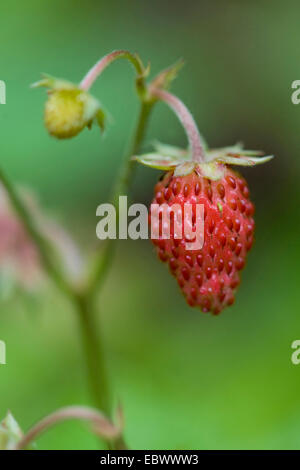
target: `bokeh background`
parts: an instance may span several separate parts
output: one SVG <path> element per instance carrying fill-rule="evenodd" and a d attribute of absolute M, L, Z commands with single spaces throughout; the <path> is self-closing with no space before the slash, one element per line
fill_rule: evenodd
<path fill-rule="evenodd" d="M 121 48 L 138 51 L 144 61 L 151 61 L 153 75 L 182 56 L 186 64 L 172 88 L 189 106 L 210 146 L 224 146 L 242 140 L 248 148 L 260 148 L 277 156 L 270 164 L 245 171 L 256 206 L 256 243 L 250 255 L 235 305 L 215 318 L 188 307 L 165 266 L 157 261 L 150 242 L 118 242 L 117 255 L 101 296 L 101 319 L 110 374 L 116 396 L 124 406 L 126 421 L 126 437 L 132 449 L 300 449 L 300 367 L 291 363 L 291 341 L 300 338 L 299 268 L 300 264 L 299 229 L 299 147 L 300 107 L 291 103 L 291 82 L 300 78 L 299 49 L 299 2 L 295 1 L 150 1 L 63 1 L 13 0 L 1 3 L 0 56 L 0 78 L 7 83 L 7 104 L 0 106 L 0 164 L 13 180 L 34 189 L 47 213 L 56 216 L 87 253 L 100 244 L 95 235 L 97 205 L 106 200 L 135 122 L 138 104 L 133 85 L 133 72 L 124 61 L 116 62 L 93 87 L 93 92 L 110 112 L 112 119 L 104 138 L 95 127 L 72 140 L 59 142 L 49 137 L 43 126 L 44 90 L 30 91 L 29 84 L 39 79 L 41 71 L 78 82 L 97 58 L 114 49 Z M 40 417 L 61 406 L 78 403 L 90 404 L 76 316 L 67 301 L 50 284 L 42 295 L 28 296 L 19 292 L 14 297 L 0 300 L 0 338 L 7 343 L 7 365 L 0 365 L 0 417 L 9 408 L 25 430 Z M 98 443 L 85 425 L 73 422 L 60 425 L 39 439 L 39 449 L 97 449 Z M 147 149 L 153 138 L 180 146 L 186 145 L 184 134 L 175 117 L 160 103 L 153 113 L 143 148 Z M 149 203 L 158 172 L 139 167 L 131 196 L 135 201 Z"/>

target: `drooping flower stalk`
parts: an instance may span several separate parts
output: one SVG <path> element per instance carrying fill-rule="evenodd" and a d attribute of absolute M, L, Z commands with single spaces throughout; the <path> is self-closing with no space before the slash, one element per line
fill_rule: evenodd
<path fill-rule="evenodd" d="M 204 148 L 205 146 L 203 142 L 197 126 L 194 119 L 192 115 L 188 109 L 185 105 L 179 98 L 172 94 L 162 89 L 151 88 L 151 95 L 166 103 L 174 112 L 177 116 L 185 130 L 189 143 L 190 148 L 192 153 L 192 160 L 197 163 L 203 163 L 205 160 L 205 153 Z"/>
<path fill-rule="evenodd" d="M 141 79 L 141 91 L 145 89 L 145 86 L 143 80 L 146 74 L 146 70 L 137 54 L 133 54 L 128 51 L 124 50 L 117 50 L 106 55 L 102 58 L 89 70 L 80 83 L 79 87 L 83 90 L 88 91 L 96 80 L 104 70 L 106 68 L 113 62 L 119 59 L 125 59 L 131 62 L 135 69 L 137 74 L 137 77 Z"/>
<path fill-rule="evenodd" d="M 154 104 L 153 102 L 142 101 L 141 104 L 136 126 L 131 143 L 123 159 L 123 163 L 121 166 L 116 179 L 111 197 L 111 201 L 115 206 L 117 219 L 118 217 L 118 209 L 119 211 L 118 199 L 120 195 L 124 195 L 128 190 L 132 179 L 135 162 L 130 158 L 138 151 L 145 134 L 150 114 Z M 103 249 L 99 254 L 94 264 L 94 268 L 90 279 L 88 285 L 89 294 L 93 297 L 99 291 L 111 264 L 113 257 L 114 249 L 115 245 L 114 240 L 108 238 Z"/>
<path fill-rule="evenodd" d="M 87 283 L 86 288 L 78 298 L 78 304 L 81 320 L 81 325 L 82 335 L 85 347 L 90 382 L 93 393 L 101 407 L 110 414 L 111 406 L 111 396 L 107 378 L 106 369 L 103 356 L 101 335 L 99 329 L 95 328 L 96 315 L 95 296 L 100 290 L 100 284 L 108 270 L 112 260 L 115 243 L 111 240 L 107 240 L 106 244 L 96 258 L 93 271 L 91 276 Z M 144 79 L 146 74 L 146 70 L 138 56 L 127 51 L 119 50 L 107 55 L 98 61 L 86 75 L 80 83 L 80 88 L 86 91 L 91 87 L 94 82 L 108 66 L 116 60 L 123 58 L 128 60 L 134 65 L 137 75 L 136 84 L 137 90 L 141 103 L 140 111 L 136 127 L 130 148 L 126 154 L 121 165 L 111 198 L 112 202 L 115 202 L 119 195 L 127 191 L 131 179 L 133 167 L 133 163 L 130 158 L 133 152 L 137 151 L 143 138 L 151 109 L 154 103 L 148 102 L 146 95 L 146 87 Z M 119 441 L 122 442 L 122 436 Z M 100 369 L 97 365 L 101 365 Z"/>

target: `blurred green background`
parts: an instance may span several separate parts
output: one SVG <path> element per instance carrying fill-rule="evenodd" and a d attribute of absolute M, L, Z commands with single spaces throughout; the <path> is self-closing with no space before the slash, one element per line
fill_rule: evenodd
<path fill-rule="evenodd" d="M 256 206 L 256 244 L 250 255 L 235 305 L 214 319 L 188 307 L 165 267 L 157 261 L 150 242 L 119 242 L 117 255 L 100 300 L 102 325 L 110 374 L 116 396 L 124 406 L 126 421 L 126 437 L 131 449 L 300 449 L 300 367 L 291 363 L 291 341 L 300 338 L 299 268 L 300 264 L 299 227 L 299 147 L 300 107 L 291 103 L 291 82 L 300 78 L 299 51 L 299 2 L 295 1 L 147 1 L 61 1 L 41 2 L 37 0 L 13 1 L 1 3 L 1 29 L 0 78 L 7 84 L 7 104 L 0 107 L 1 145 L 1 165 L 13 180 L 35 189 L 48 213 L 55 215 L 87 252 L 99 244 L 95 235 L 97 205 L 105 201 L 134 126 L 138 105 L 133 86 L 133 72 L 123 60 L 114 64 L 92 88 L 114 119 L 103 138 L 97 128 L 83 132 L 75 139 L 59 142 L 49 137 L 43 126 L 44 90 L 33 91 L 28 88 L 44 72 L 78 82 L 97 58 L 114 49 L 121 48 L 138 51 L 144 61 L 150 60 L 153 74 L 182 56 L 187 63 L 172 87 L 193 112 L 201 130 L 211 146 L 224 146 L 243 140 L 247 148 L 260 148 L 277 156 L 270 164 L 245 171 Z M 46 294 L 32 300 L 20 294 L 0 304 L 0 338 L 7 343 L 7 365 L 0 366 L 0 417 L 9 408 L 25 430 L 40 417 L 61 406 L 78 403 L 90 403 L 76 318 L 68 302 L 50 285 Z M 86 426 L 73 422 L 60 425 L 43 436 L 38 443 L 40 449 L 94 449 L 99 445 Z M 184 134 L 175 117 L 160 103 L 153 113 L 144 145 L 145 150 L 153 138 L 180 146 L 186 145 Z M 150 203 L 158 172 L 139 167 L 132 194 L 135 201 Z"/>

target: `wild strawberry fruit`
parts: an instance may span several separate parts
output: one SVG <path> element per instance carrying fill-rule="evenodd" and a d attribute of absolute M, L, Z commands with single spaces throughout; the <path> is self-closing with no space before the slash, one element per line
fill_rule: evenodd
<path fill-rule="evenodd" d="M 239 272 L 244 267 L 247 253 L 253 244 L 254 221 L 252 217 L 254 210 L 254 206 L 249 200 L 249 190 L 245 180 L 227 167 L 223 178 L 217 181 L 213 181 L 198 174 L 194 171 L 186 176 L 174 176 L 173 172 L 168 172 L 155 188 L 155 198 L 152 202 L 160 205 L 165 203 L 169 205 L 178 204 L 183 212 L 185 203 L 193 205 L 204 204 L 204 243 L 201 250 L 186 250 L 186 238 L 176 239 L 171 230 L 170 239 L 151 239 L 157 249 L 159 258 L 168 264 L 189 304 L 193 306 L 199 306 L 203 312 L 211 311 L 216 315 L 226 306 L 234 303 L 234 293 L 240 282 Z"/>
<path fill-rule="evenodd" d="M 149 154 L 136 158 L 142 163 L 157 168 L 171 168 L 155 186 L 155 196 L 152 203 L 161 206 L 165 204 L 177 208 L 172 218 L 175 220 L 177 210 L 184 214 L 184 204 L 192 205 L 192 221 L 182 219 L 183 229 L 181 238 L 176 238 L 173 221 L 168 239 L 164 238 L 161 226 L 159 232 L 159 238 L 151 240 L 156 247 L 159 259 L 168 264 L 171 272 L 175 277 L 189 305 L 199 307 L 204 312 L 210 312 L 217 315 L 226 307 L 233 304 L 236 290 L 240 282 L 240 271 L 244 268 L 248 251 L 252 248 L 254 233 L 254 206 L 249 197 L 249 190 L 245 179 L 229 167 L 227 163 L 246 165 L 252 165 L 269 160 L 272 157 L 254 158 L 255 152 L 242 150 L 240 146 L 211 151 L 207 153 L 207 162 L 200 164 L 189 161 L 188 153 L 172 147 L 158 144 L 159 154 Z M 184 223 L 191 223 L 195 232 L 195 209 L 197 204 L 204 205 L 204 241 L 201 249 L 193 250 L 187 249 L 188 240 L 184 235 Z M 176 158 L 181 163 L 174 164 Z"/>
<path fill-rule="evenodd" d="M 86 127 L 90 128 L 95 121 L 103 131 L 104 125 L 104 113 L 98 100 L 94 97 L 74 84 L 65 80 L 55 78 L 47 76 L 45 78 L 33 84 L 32 87 L 45 87 L 49 88 L 48 93 L 48 99 L 45 106 L 45 125 L 50 135 L 59 139 L 66 139 L 74 137 L 78 134 Z"/>

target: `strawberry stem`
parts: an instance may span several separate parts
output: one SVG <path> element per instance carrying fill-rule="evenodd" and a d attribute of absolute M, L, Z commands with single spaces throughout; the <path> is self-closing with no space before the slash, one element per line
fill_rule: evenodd
<path fill-rule="evenodd" d="M 189 144 L 192 154 L 192 160 L 197 163 L 201 163 L 205 162 L 205 153 L 204 149 L 205 145 L 202 139 L 195 121 L 192 115 L 188 109 L 180 99 L 172 94 L 164 90 L 150 87 L 151 95 L 159 99 L 164 102 L 174 111 L 184 128 L 188 139 Z"/>
<path fill-rule="evenodd" d="M 117 217 L 119 216 L 118 211 L 119 211 L 118 200 L 120 195 L 124 195 L 128 190 L 132 179 L 135 162 L 131 158 L 131 156 L 137 153 L 143 139 L 146 129 L 151 111 L 154 104 L 155 103 L 142 101 L 139 115 L 131 144 L 126 152 L 124 159 L 115 183 L 111 197 L 111 202 L 115 205 L 117 213 Z M 114 239 L 108 239 L 103 250 L 99 253 L 99 257 L 95 263 L 95 268 L 89 281 L 88 290 L 89 295 L 92 297 L 99 292 L 102 283 L 109 268 L 112 261 L 112 257 L 115 246 Z"/>
<path fill-rule="evenodd" d="M 84 90 L 88 91 L 95 81 L 100 75 L 103 71 L 106 68 L 113 62 L 119 59 L 124 59 L 129 60 L 134 67 L 136 71 L 137 75 L 137 85 L 141 94 L 146 93 L 146 87 L 144 82 L 144 78 L 147 72 L 141 60 L 138 55 L 125 50 L 116 50 L 106 55 L 102 58 L 89 70 L 80 83 L 79 87 Z"/>

